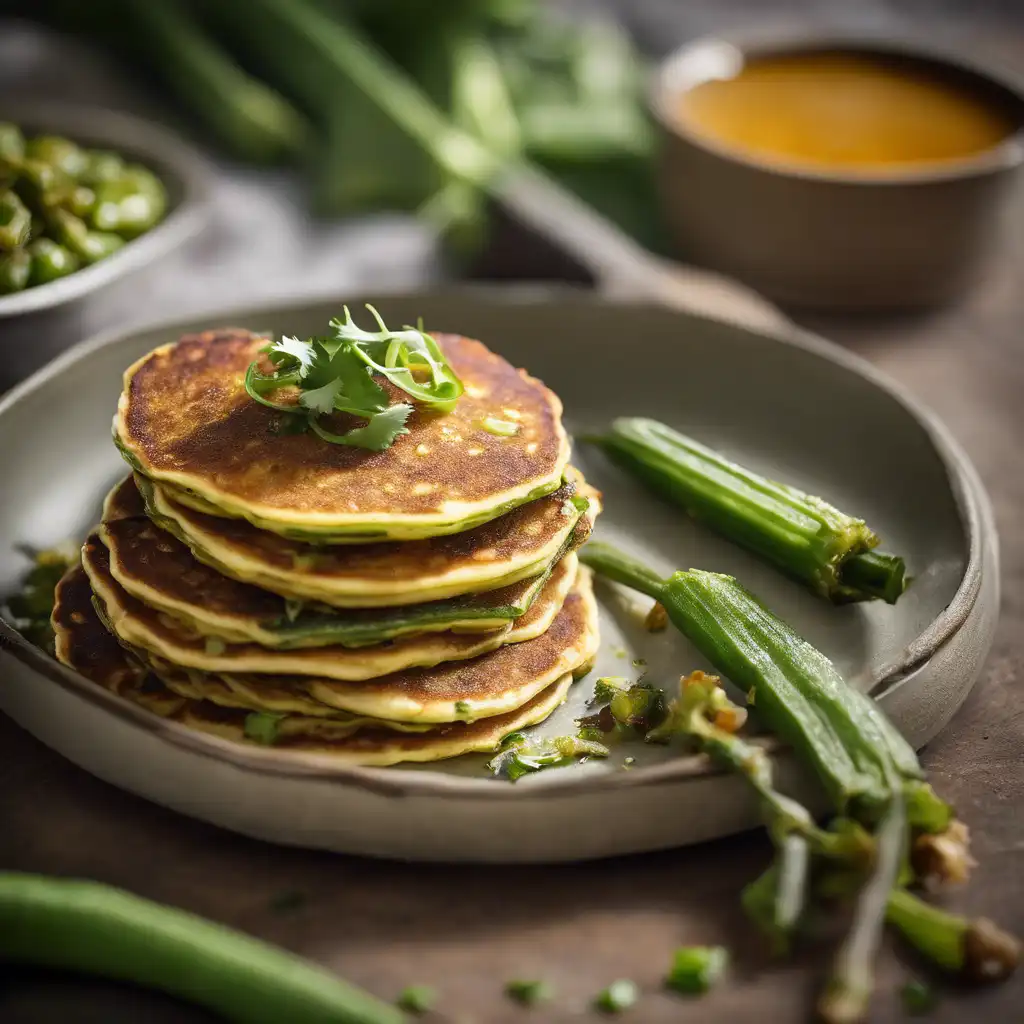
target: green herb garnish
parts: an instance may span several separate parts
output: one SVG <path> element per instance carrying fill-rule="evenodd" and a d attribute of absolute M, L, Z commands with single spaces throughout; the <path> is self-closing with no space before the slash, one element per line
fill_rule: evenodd
<path fill-rule="evenodd" d="M 667 987 L 684 994 L 701 994 L 709 990 L 720 978 L 728 965 L 729 958 L 728 951 L 723 947 L 696 947 L 683 947 L 676 950 L 670 970 L 666 978 Z"/>
<path fill-rule="evenodd" d="M 916 1015 L 929 1013 L 938 1005 L 938 998 L 935 990 L 922 981 L 914 979 L 907 982 L 901 989 L 901 996 L 904 1006 L 908 1013 Z"/>
<path fill-rule="evenodd" d="M 434 339 L 420 327 L 389 331 L 375 308 L 367 306 L 381 329 L 367 332 L 354 324 L 346 306 L 343 319 L 331 320 L 334 336 L 300 339 L 286 335 L 263 350 L 274 366 L 274 372 L 265 375 L 254 361 L 248 368 L 243 382 L 251 399 L 286 415 L 276 428 L 278 433 L 310 431 L 329 443 L 380 451 L 389 447 L 399 435 L 409 432 L 405 425 L 413 406 L 407 403 L 390 404 L 390 396 L 378 378 L 385 378 L 415 401 L 437 411 L 450 411 L 464 389 Z M 338 433 L 330 428 L 325 420 L 337 413 L 363 419 L 367 422 Z"/>
<path fill-rule="evenodd" d="M 255 742 L 267 745 L 272 745 L 276 742 L 279 723 L 284 715 L 275 713 L 251 712 L 245 717 L 243 729 L 245 737 Z"/>
<path fill-rule="evenodd" d="M 211 636 L 204 637 L 204 653 L 209 656 L 215 657 L 224 655 L 227 649 L 227 645 L 223 639 Z"/>
<path fill-rule="evenodd" d="M 511 999 L 525 1006 L 530 1006 L 552 999 L 554 995 L 554 989 L 546 982 L 538 980 L 514 980 L 508 982 L 505 987 L 505 993 Z"/>
<path fill-rule="evenodd" d="M 414 1014 L 422 1014 L 430 1011 L 437 999 L 437 993 L 435 989 L 424 985 L 414 985 L 406 988 L 399 996 L 396 1003 L 401 1009 Z"/>
<path fill-rule="evenodd" d="M 639 990 L 635 983 L 627 979 L 621 979 L 612 983 L 595 998 L 595 1006 L 602 1011 L 609 1013 L 618 1013 L 630 1008 L 636 1003 L 639 997 Z"/>
<path fill-rule="evenodd" d="M 663 690 L 650 684 L 637 683 L 624 690 L 616 691 L 611 698 L 609 706 L 612 716 L 621 725 L 632 726 L 645 734 L 660 725 L 666 718 L 667 711 Z"/>
<path fill-rule="evenodd" d="M 610 703 L 616 694 L 628 690 L 630 683 L 629 679 L 625 677 L 615 676 L 611 677 L 601 677 L 596 680 L 594 688 L 594 693 L 591 704 L 605 704 Z"/>
<path fill-rule="evenodd" d="M 607 757 L 610 751 L 604 744 L 585 739 L 578 736 L 563 736 L 548 740 L 541 740 L 534 744 L 527 744 L 524 739 L 517 743 L 508 742 L 504 744 L 500 753 L 486 765 L 497 776 L 502 776 L 513 782 L 526 775 L 549 768 L 565 766 L 575 762 L 577 758 L 598 757 Z M 507 742 L 512 737 L 506 737 Z"/>
<path fill-rule="evenodd" d="M 468 702 L 460 700 L 455 702 L 454 708 L 455 712 L 460 718 L 464 718 L 472 713 L 472 707 Z"/>
<path fill-rule="evenodd" d="M 21 589 L 4 603 L 0 602 L 0 612 L 5 612 L 14 627 L 33 645 L 53 653 L 54 634 L 49 620 L 53 610 L 56 585 L 72 563 L 77 560 L 77 552 L 55 549 L 35 552 L 33 566 L 23 579 Z"/>

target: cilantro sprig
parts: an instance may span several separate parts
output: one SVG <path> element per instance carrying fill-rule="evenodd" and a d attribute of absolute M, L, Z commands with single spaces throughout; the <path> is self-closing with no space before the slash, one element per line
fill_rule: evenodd
<path fill-rule="evenodd" d="M 289 432 L 310 431 L 329 443 L 382 451 L 408 430 L 405 425 L 412 410 L 411 403 L 389 404 L 389 395 L 379 378 L 388 380 L 415 401 L 437 411 L 450 411 L 464 389 L 434 339 L 419 326 L 390 331 L 374 307 L 366 305 L 380 329 L 368 332 L 354 323 L 348 308 L 344 306 L 344 318 L 331 320 L 332 336 L 301 339 L 287 335 L 263 349 L 275 368 L 271 374 L 262 373 L 256 361 L 248 367 L 243 384 L 252 400 L 289 416 L 286 426 Z M 365 423 L 338 434 L 324 420 L 338 412 L 365 419 Z M 285 400 L 281 394 L 289 390 L 297 392 Z"/>

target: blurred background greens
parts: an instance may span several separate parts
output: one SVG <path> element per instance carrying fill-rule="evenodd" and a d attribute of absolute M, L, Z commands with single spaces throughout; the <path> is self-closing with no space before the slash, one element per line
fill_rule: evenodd
<path fill-rule="evenodd" d="M 440 230 L 453 251 L 466 258 L 479 251 L 489 237 L 487 187 L 504 166 L 526 163 L 572 191 L 651 250 L 666 249 L 652 178 L 653 134 L 644 103 L 645 64 L 624 31 L 611 20 L 570 21 L 538 0 L 97 0 L 25 0 L 19 13 L 95 46 L 150 89 L 157 90 L 223 153 L 252 164 L 294 164 L 308 178 L 311 210 L 323 218 L 384 210 L 416 211 Z"/>

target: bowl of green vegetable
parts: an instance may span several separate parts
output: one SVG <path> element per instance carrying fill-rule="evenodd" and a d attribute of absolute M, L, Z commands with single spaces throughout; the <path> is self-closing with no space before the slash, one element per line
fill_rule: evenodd
<path fill-rule="evenodd" d="M 204 161 L 190 146 L 158 126 L 118 112 L 53 104 L 6 102 L 0 108 L 0 319 L 50 309 L 87 295 L 176 248 L 198 232 L 207 218 L 208 174 Z"/>

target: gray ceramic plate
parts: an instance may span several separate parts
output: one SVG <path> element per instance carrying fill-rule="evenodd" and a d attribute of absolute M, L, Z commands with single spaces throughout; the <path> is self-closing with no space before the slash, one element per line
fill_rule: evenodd
<path fill-rule="evenodd" d="M 17 122 L 26 132 L 64 135 L 84 145 L 115 150 L 155 171 L 168 189 L 169 211 L 161 223 L 108 258 L 54 282 L 0 297 L 0 319 L 56 307 L 93 291 L 149 263 L 187 241 L 200 230 L 208 216 L 209 175 L 205 162 L 187 143 L 157 125 L 123 113 L 62 104 L 12 101 L 0 101 L 0 120 Z"/>
<path fill-rule="evenodd" d="M 945 724 L 967 694 L 991 641 L 998 601 L 995 537 L 989 505 L 970 464 L 939 424 L 865 364 L 816 338 L 773 336 L 649 305 L 608 303 L 574 291 L 514 289 L 370 297 L 389 321 L 410 322 L 421 314 L 430 327 L 475 335 L 546 380 L 563 398 L 571 431 L 599 428 L 616 414 L 641 413 L 664 419 L 766 473 L 779 476 L 868 518 L 890 548 L 904 553 L 917 581 L 899 604 L 833 608 L 643 493 L 593 451 L 578 450 L 578 462 L 606 497 L 599 531 L 663 567 L 698 566 L 733 573 L 837 662 L 853 684 L 876 693 L 901 729 L 920 747 Z M 619 747 L 610 759 L 540 774 L 513 785 L 488 778 L 478 757 L 413 769 L 342 768 L 322 758 L 237 747 L 160 722 L 108 696 L 31 648 L 0 622 L 7 649 L 0 681 L 0 706 L 44 742 L 94 774 L 157 802 L 241 832 L 287 843 L 403 858 L 496 861 L 566 860 L 681 845 L 743 829 L 758 820 L 743 784 L 693 756 L 637 744 Z M 109 438 L 122 369 L 147 350 L 188 330 L 227 324 L 304 335 L 321 330 L 341 304 L 336 300 L 263 310 L 236 310 L 86 342 L 60 358 L 0 401 L 0 587 L 11 588 L 26 565 L 14 544 L 45 546 L 82 534 L 96 517 L 100 498 L 124 468 Z M 667 686 L 703 662 L 687 643 L 670 632 L 653 636 L 640 629 L 630 598 L 602 588 L 602 651 L 595 674 L 634 674 L 633 659 L 645 658 L 651 679 Z M 544 729 L 564 732 L 584 706 L 592 685 L 586 680 Z M 799 772 L 784 754 L 778 764 L 787 783 L 800 789 Z"/>

